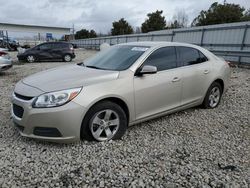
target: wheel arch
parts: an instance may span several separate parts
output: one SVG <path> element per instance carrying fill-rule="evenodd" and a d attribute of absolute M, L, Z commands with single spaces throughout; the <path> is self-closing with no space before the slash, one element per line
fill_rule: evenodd
<path fill-rule="evenodd" d="M 125 101 L 122 99 L 116 96 L 109 96 L 111 97 L 107 97 L 100 99 L 99 100 L 94 102 L 88 109 L 86 113 L 94 106 L 101 102 L 108 101 L 118 104 L 124 111 L 127 117 L 129 123 L 130 113 L 129 108 Z"/>
<path fill-rule="evenodd" d="M 219 83 L 221 85 L 222 89 L 222 94 L 224 91 L 224 82 L 221 78 L 217 78 L 217 79 L 213 81 L 210 85 L 215 82 Z"/>

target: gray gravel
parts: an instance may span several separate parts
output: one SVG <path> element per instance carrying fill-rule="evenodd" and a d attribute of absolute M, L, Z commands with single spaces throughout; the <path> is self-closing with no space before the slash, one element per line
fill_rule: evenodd
<path fill-rule="evenodd" d="M 220 187 L 231 188 L 250 187 L 250 124 L 249 120 L 250 114 L 249 110 L 250 102 L 250 70 L 236 68 L 232 69 L 230 88 L 224 96 L 219 107 L 212 110 L 206 110 L 199 108 L 195 108 L 187 110 L 140 124 L 129 128 L 122 140 L 103 143 L 89 142 L 84 141 L 67 145 L 47 143 L 21 137 L 13 127 L 10 118 L 10 95 L 16 82 L 29 74 L 60 65 L 64 63 L 33 63 L 35 64 L 16 65 L 10 70 L 0 76 L 0 187 L 129 187 Z M 95 52 L 83 51 L 77 51 L 78 58 L 75 62 L 93 54 Z M 221 169 L 217 164 L 221 164 Z"/>

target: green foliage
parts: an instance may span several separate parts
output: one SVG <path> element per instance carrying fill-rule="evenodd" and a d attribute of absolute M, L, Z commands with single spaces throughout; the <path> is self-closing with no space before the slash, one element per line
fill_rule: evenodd
<path fill-rule="evenodd" d="M 207 11 L 202 10 L 198 16 L 193 20 L 192 25 L 193 26 L 199 26 L 217 24 L 228 23 L 244 21 L 249 20 L 250 15 L 248 11 L 244 16 L 244 13 L 245 9 L 238 4 L 231 4 L 227 3 L 223 4 L 220 4 L 216 2 L 214 3 L 213 3 Z"/>
<path fill-rule="evenodd" d="M 250 21 L 250 9 L 248 9 L 244 14 L 243 19 L 242 17 L 242 21 Z"/>
<path fill-rule="evenodd" d="M 143 24 L 142 23 L 141 30 L 144 34 L 145 33 L 152 31 L 162 30 L 165 29 L 166 25 L 166 21 L 164 16 L 162 16 L 163 11 L 158 11 L 158 10 L 155 12 L 147 14 L 148 18 L 148 20 L 147 18 Z"/>
<path fill-rule="evenodd" d="M 96 32 L 93 30 L 89 30 L 91 31 L 84 29 L 81 30 L 76 32 L 75 37 L 75 39 L 79 39 L 92 38 L 96 38 L 97 36 Z"/>
<path fill-rule="evenodd" d="M 132 26 L 123 18 L 122 18 L 118 21 L 113 22 L 113 28 L 111 30 L 111 34 L 114 35 L 112 36 L 117 35 L 132 34 L 134 32 Z"/>
<path fill-rule="evenodd" d="M 176 20 L 173 20 L 175 21 L 171 23 L 167 28 L 167 29 L 171 29 L 182 28 L 185 26 Z"/>

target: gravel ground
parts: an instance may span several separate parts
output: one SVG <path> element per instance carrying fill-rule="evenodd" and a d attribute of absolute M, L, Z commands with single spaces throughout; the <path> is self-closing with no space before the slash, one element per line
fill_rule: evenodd
<path fill-rule="evenodd" d="M 21 137 L 13 127 L 10 118 L 10 95 L 16 82 L 26 76 L 39 71 L 61 65 L 66 63 L 46 63 L 16 65 L 10 70 L 0 75 L 0 187 L 200 187 L 207 188 L 211 187 L 228 188 L 250 187 L 250 124 L 249 120 L 250 114 L 249 110 L 250 100 L 250 69 L 233 68 L 230 86 L 218 108 L 211 110 L 196 108 L 187 110 L 140 124 L 129 128 L 122 140 L 100 143 L 83 141 L 69 145 L 47 143 Z M 75 63 L 93 54 L 93 51 L 78 51 Z"/>

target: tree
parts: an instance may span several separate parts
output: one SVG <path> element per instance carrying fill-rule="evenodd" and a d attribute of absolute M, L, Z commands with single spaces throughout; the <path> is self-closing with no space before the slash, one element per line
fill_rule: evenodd
<path fill-rule="evenodd" d="M 244 17 L 243 13 L 244 13 L 245 8 L 237 4 L 231 4 L 227 3 L 223 4 L 219 4 L 216 2 L 214 3 L 213 3 L 207 11 L 202 10 L 198 16 L 193 20 L 192 25 L 193 26 L 200 26 L 207 25 L 218 24 L 227 23 L 238 22 L 242 21 Z"/>
<path fill-rule="evenodd" d="M 166 21 L 164 16 L 162 16 L 163 11 L 162 10 L 160 11 L 156 10 L 158 11 L 151 13 L 147 14 L 148 17 L 142 25 L 141 28 L 142 32 L 145 33 L 152 31 L 162 30 L 165 29 L 166 25 Z"/>
<path fill-rule="evenodd" d="M 75 37 L 75 39 L 79 39 L 92 38 L 96 38 L 97 36 L 96 32 L 94 30 L 90 30 L 90 31 L 85 29 L 81 29 L 81 30 L 76 32 Z"/>
<path fill-rule="evenodd" d="M 243 21 L 250 21 L 250 9 L 248 9 L 244 14 L 242 20 Z"/>
<path fill-rule="evenodd" d="M 141 27 L 136 27 L 135 29 L 135 33 L 138 34 L 142 33 L 141 32 Z"/>
<path fill-rule="evenodd" d="M 182 28 L 183 26 L 176 20 L 173 21 L 175 22 L 171 22 L 169 26 L 168 25 L 167 29 L 171 29 Z"/>
<path fill-rule="evenodd" d="M 89 38 L 96 38 L 97 36 L 96 32 L 94 30 L 90 30 L 89 34 Z"/>
<path fill-rule="evenodd" d="M 178 10 L 177 15 L 176 13 L 173 17 L 173 19 L 177 21 L 179 27 L 187 27 L 188 25 L 188 17 L 187 13 L 183 10 L 179 11 Z"/>
<path fill-rule="evenodd" d="M 113 22 L 113 28 L 111 30 L 111 34 L 114 35 L 112 36 L 117 35 L 132 34 L 134 32 L 132 26 L 123 18 L 122 18 L 118 21 Z"/>

